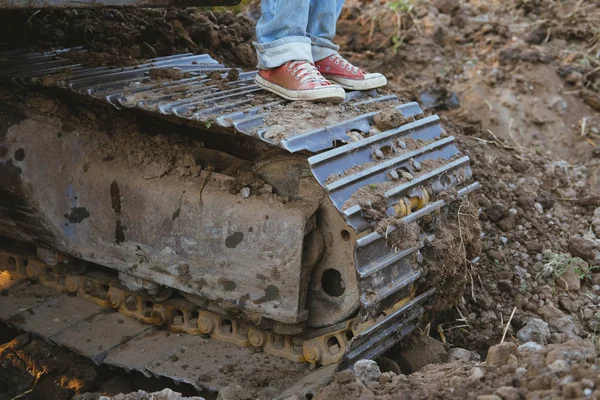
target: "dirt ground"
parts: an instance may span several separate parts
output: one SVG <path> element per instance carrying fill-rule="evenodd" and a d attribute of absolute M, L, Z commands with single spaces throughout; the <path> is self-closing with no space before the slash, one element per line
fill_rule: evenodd
<path fill-rule="evenodd" d="M 439 317 L 429 328 L 430 335 L 444 341 L 451 354 L 449 363 L 435 364 L 409 376 L 384 374 L 377 383 L 342 374 L 316 398 L 478 398 L 482 399 L 557 398 L 597 398 L 600 313 L 600 200 L 599 97 L 600 75 L 599 44 L 600 2 L 514 1 L 507 2 L 442 0 L 417 2 L 348 2 L 338 27 L 341 45 L 349 56 L 366 69 L 385 73 L 392 89 L 442 115 L 448 132 L 457 136 L 471 157 L 475 177 L 483 186 L 478 195 L 484 247 L 479 261 L 465 269 L 466 288 L 459 306 Z M 495 347 L 503 337 L 512 357 L 494 365 Z M 552 367 L 556 354 L 572 354 Z M 458 363 L 452 356 L 458 348 L 463 356 Z M 485 363 L 471 361 L 469 357 L 487 359 Z"/>
<path fill-rule="evenodd" d="M 600 1 L 539 0 L 402 0 L 396 1 L 348 0 L 338 25 L 338 41 L 345 56 L 366 69 L 384 73 L 390 81 L 389 89 L 410 100 L 415 100 L 442 116 L 447 132 L 457 136 L 462 149 L 471 156 L 474 175 L 483 185 L 477 196 L 483 248 L 479 260 L 463 268 L 465 287 L 458 306 L 440 315 L 423 332 L 443 342 L 450 355 L 445 362 L 430 365 L 410 375 L 390 372 L 367 374 L 339 373 L 332 382 L 316 399 L 470 398 L 482 400 L 556 398 L 599 398 L 600 300 L 600 138 Z M 106 62 L 133 63 L 136 59 L 179 51 L 208 52 L 227 64 L 250 68 L 256 63 L 250 45 L 253 36 L 250 19 L 229 14 L 199 14 L 194 11 L 168 11 L 165 18 L 151 10 L 127 14 L 106 9 L 101 16 L 85 14 L 80 25 L 54 13 L 20 14 L 20 44 L 36 47 L 91 44 L 107 54 Z M 106 19 L 114 22 L 121 31 L 137 38 L 133 43 L 103 28 Z M 58 19 L 60 30 L 49 32 L 43 28 L 48 20 Z M 218 33 L 224 30 L 234 38 L 226 42 Z M 143 19 L 144 29 L 133 28 Z"/>

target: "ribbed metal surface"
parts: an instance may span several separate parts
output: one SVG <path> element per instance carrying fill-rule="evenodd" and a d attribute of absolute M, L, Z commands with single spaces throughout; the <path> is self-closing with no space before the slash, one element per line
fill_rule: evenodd
<path fill-rule="evenodd" d="M 289 102 L 259 88 L 254 82 L 255 72 L 240 72 L 239 78 L 232 81 L 210 79 L 216 71 L 224 78 L 230 70 L 207 55 L 183 54 L 153 59 L 138 65 L 118 68 L 101 67 L 91 68 L 70 60 L 64 53 L 70 49 L 53 52 L 37 53 L 18 52 L 0 53 L 0 77 L 11 80 L 23 86 L 40 85 L 50 77 L 55 77 L 53 85 L 108 102 L 117 108 L 128 108 L 175 117 L 205 125 L 212 130 L 241 133 L 293 152 L 306 151 L 317 152 L 335 147 L 340 142 L 347 143 L 353 140 L 347 133 L 352 130 L 370 132 L 375 112 L 360 113 L 360 107 L 370 103 L 385 102 L 396 107 L 408 118 L 423 113 L 416 103 L 401 104 L 395 95 L 385 95 L 376 91 L 347 93 L 346 103 L 356 110 L 353 118 L 314 129 L 291 128 L 282 139 L 274 139 L 265 136 L 269 129 L 265 122 L 270 115 Z M 152 69 L 175 69 L 181 73 L 179 78 L 157 80 L 149 77 Z"/>

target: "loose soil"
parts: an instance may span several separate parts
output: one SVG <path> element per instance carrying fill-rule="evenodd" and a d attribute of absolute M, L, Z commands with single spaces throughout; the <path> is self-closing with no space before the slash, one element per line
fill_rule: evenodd
<path fill-rule="evenodd" d="M 135 65 L 146 59 L 188 52 L 210 54 L 214 58 L 228 65 L 248 69 L 256 66 L 256 56 L 251 44 L 254 36 L 254 21 L 244 16 L 238 16 L 230 12 L 203 12 L 196 8 L 176 9 L 119 9 L 100 8 L 88 10 L 63 10 L 5 11 L 0 14 L 0 49 L 27 48 L 34 50 L 44 50 L 70 48 L 81 46 L 94 52 L 75 49 L 65 54 L 75 62 L 93 66 L 104 65 Z"/>
<path fill-rule="evenodd" d="M 415 2 L 409 11 L 391 12 L 385 3 L 348 1 L 338 28 L 341 44 L 354 61 L 367 69 L 385 73 L 393 89 L 441 114 L 447 133 L 458 137 L 460 148 L 469 153 L 475 178 L 483 185 L 477 196 L 478 213 L 474 209 L 465 214 L 478 214 L 483 233 L 481 257 L 463 266 L 464 291 L 453 291 L 460 300 L 458 305 L 430 322 L 423 331 L 444 342 L 447 348 L 465 348 L 489 360 L 485 363 L 466 362 L 431 365 L 409 376 L 394 376 L 373 387 L 355 382 L 352 374 L 341 375 L 316 398 L 336 397 L 335 393 L 346 393 L 345 398 L 464 398 L 499 399 L 597 397 L 597 366 L 600 320 L 600 220 L 598 126 L 599 69 L 597 33 L 599 2 L 521 1 L 501 2 L 440 0 Z M 488 359 L 505 334 L 505 341 L 516 346 L 529 339 L 539 342 L 540 352 L 514 352 L 510 362 L 496 365 Z M 588 354 L 550 367 L 549 353 Z M 542 329 L 531 335 L 532 318 Z M 447 226 L 454 230 L 467 226 L 466 222 Z M 447 248 L 456 249 L 457 243 L 447 242 Z"/>

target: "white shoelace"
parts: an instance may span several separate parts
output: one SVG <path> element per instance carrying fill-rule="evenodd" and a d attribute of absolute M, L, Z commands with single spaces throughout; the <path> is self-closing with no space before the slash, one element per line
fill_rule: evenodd
<path fill-rule="evenodd" d="M 315 66 L 305 61 L 292 61 L 287 66 L 288 70 L 297 78 L 295 79 L 300 81 L 300 83 L 320 83 L 323 85 L 327 85 L 330 83 L 320 73 Z"/>
<path fill-rule="evenodd" d="M 344 68 L 348 71 L 353 73 L 355 76 L 360 70 L 359 68 L 354 66 L 340 55 L 341 54 L 335 54 L 331 56 L 330 55 L 329 60 L 335 62 L 335 64 L 340 64 L 341 62 L 340 68 Z"/>

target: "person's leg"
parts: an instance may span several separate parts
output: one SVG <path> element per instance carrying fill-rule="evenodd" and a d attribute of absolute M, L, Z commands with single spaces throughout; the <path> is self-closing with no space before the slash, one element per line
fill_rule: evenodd
<path fill-rule="evenodd" d="M 278 67 L 290 61 L 302 61 L 313 62 L 311 51 L 311 40 L 305 36 L 311 0 L 261 0 L 261 16 L 256 27 L 257 42 L 254 44 L 257 51 L 259 69 L 270 69 Z"/>
<path fill-rule="evenodd" d="M 345 0 L 311 0 L 306 32 L 306 36 L 311 39 L 312 49 L 312 56 L 314 61 L 318 61 L 337 53 L 340 47 L 332 43 L 336 33 L 336 25 L 342 9 Z"/>
<path fill-rule="evenodd" d="M 307 26 L 307 36 L 311 39 L 312 49 L 312 56 L 316 67 L 324 77 L 338 84 L 344 88 L 352 90 L 368 90 L 377 88 L 387 85 L 387 79 L 380 73 L 367 73 L 346 60 L 338 53 L 339 47 L 333 43 L 336 31 L 336 25 L 345 0 L 311 0 L 310 9 Z"/>
<path fill-rule="evenodd" d="M 261 0 L 261 7 L 262 14 L 257 26 L 257 41 L 255 45 L 259 62 L 257 66 L 260 70 L 255 78 L 255 82 L 261 87 L 290 100 L 318 100 L 343 101 L 345 97 L 345 91 L 341 86 L 333 84 L 323 77 L 313 64 L 311 45 L 311 39 L 306 36 L 306 32 L 311 0 Z"/>

